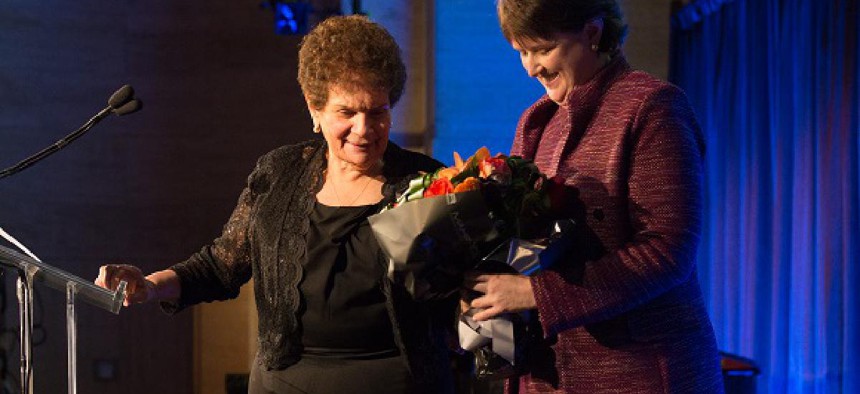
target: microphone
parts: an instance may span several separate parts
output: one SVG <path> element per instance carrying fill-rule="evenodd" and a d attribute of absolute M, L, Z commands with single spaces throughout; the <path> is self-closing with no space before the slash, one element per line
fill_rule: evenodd
<path fill-rule="evenodd" d="M 108 106 L 114 109 L 118 108 L 134 98 L 134 89 L 129 85 L 124 85 L 111 95 L 108 101 Z"/>
<path fill-rule="evenodd" d="M 124 104 L 117 108 L 113 111 L 117 116 L 121 116 L 133 113 L 138 111 L 142 109 L 143 105 L 142 100 L 135 98 Z"/>
<path fill-rule="evenodd" d="M 13 166 L 0 171 L 0 179 L 14 174 L 34 164 L 61 149 L 87 132 L 99 122 L 112 113 L 121 116 L 136 112 L 142 109 L 142 101 L 134 96 L 134 89 L 129 85 L 124 85 L 112 94 L 108 100 L 108 106 L 100 111 L 77 130 L 56 142 L 50 146 L 23 160 Z"/>
<path fill-rule="evenodd" d="M 135 112 L 142 109 L 142 101 L 134 97 L 135 93 L 133 87 L 130 85 L 126 84 L 113 93 L 108 100 L 108 106 L 100 112 L 87 123 L 92 122 L 93 125 L 113 113 L 119 116 L 121 116 Z"/>

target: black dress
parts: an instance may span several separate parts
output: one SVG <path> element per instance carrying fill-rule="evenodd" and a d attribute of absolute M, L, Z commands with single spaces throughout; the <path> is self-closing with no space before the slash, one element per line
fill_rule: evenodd
<path fill-rule="evenodd" d="M 301 283 L 302 305 L 300 312 L 303 352 L 299 362 L 281 371 L 265 371 L 256 366 L 252 372 L 251 393 L 407 393 L 411 382 L 405 361 L 395 343 L 390 319 L 381 287 L 386 268 L 380 261 L 380 249 L 370 229 L 367 217 L 378 211 L 378 205 L 347 207 L 330 207 L 317 202 L 310 216 L 307 256 L 303 263 L 303 275 Z"/>

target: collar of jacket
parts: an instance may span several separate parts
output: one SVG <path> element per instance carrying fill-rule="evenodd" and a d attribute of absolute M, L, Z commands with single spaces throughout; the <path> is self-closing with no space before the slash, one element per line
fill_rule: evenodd
<path fill-rule="evenodd" d="M 588 124 L 603 100 L 604 95 L 615 81 L 630 72 L 631 69 L 623 54 L 619 53 L 589 81 L 573 90 L 566 99 L 566 104 L 561 106 L 550 99 L 546 94 L 525 111 L 523 117 L 523 123 L 519 126 L 522 131 L 519 136 L 523 157 L 530 160 L 534 159 L 538 146 L 539 137 L 548 122 L 559 108 L 568 110 L 569 121 L 565 126 L 565 135 L 575 132 L 580 134 L 570 136 L 566 145 L 575 145 L 581 137 L 584 130 L 573 130 L 572 125 Z M 565 150 L 571 147 L 566 146 Z"/>

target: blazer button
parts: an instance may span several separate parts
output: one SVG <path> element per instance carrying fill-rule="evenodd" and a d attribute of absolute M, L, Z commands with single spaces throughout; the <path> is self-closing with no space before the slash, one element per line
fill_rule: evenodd
<path fill-rule="evenodd" d="M 598 221 L 602 221 L 605 217 L 604 211 L 601 209 L 595 209 L 593 212 L 593 217 Z"/>

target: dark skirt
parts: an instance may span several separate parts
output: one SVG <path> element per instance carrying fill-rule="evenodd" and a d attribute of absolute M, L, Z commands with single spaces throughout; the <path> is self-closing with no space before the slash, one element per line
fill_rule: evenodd
<path fill-rule="evenodd" d="M 410 393 L 412 381 L 403 358 L 398 356 L 384 358 L 368 359 L 347 359 L 316 357 L 304 357 L 295 364 L 283 370 L 268 371 L 257 363 L 252 368 L 249 385 L 249 394 L 327 394 L 332 393 L 403 394 Z"/>

